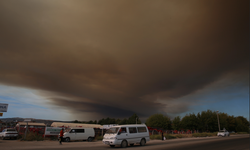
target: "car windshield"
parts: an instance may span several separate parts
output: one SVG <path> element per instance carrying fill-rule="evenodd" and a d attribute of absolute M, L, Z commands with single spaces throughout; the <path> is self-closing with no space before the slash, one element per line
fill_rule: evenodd
<path fill-rule="evenodd" d="M 120 127 L 113 127 L 109 129 L 108 129 L 106 133 L 107 134 L 112 134 L 117 133 L 117 132 L 119 128 Z"/>

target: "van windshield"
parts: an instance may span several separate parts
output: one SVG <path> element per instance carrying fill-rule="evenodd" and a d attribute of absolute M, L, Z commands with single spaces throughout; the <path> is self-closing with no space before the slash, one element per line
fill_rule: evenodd
<path fill-rule="evenodd" d="M 14 129 L 7 129 L 7 131 L 17 131 Z"/>
<path fill-rule="evenodd" d="M 106 133 L 107 134 L 113 134 L 117 133 L 117 132 L 119 128 L 120 127 L 113 127 L 109 129 L 108 129 Z"/>
<path fill-rule="evenodd" d="M 69 132 L 71 129 L 72 128 L 67 128 L 63 131 L 65 132 Z"/>

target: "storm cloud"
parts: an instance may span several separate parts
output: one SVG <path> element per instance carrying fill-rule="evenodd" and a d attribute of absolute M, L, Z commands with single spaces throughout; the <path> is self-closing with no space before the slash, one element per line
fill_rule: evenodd
<path fill-rule="evenodd" d="M 249 0 L 238 1 L 218 0 L 158 0 L 154 1 L 148 0 L 103 0 L 56 0 L 52 1 L 48 0 L 33 0 L 11 1 L 5 0 L 0 2 L 0 84 L 22 87 L 39 90 L 44 97 L 50 100 L 51 104 L 65 107 L 73 113 L 80 114 L 89 113 L 95 117 L 129 117 L 133 112 L 145 117 L 157 113 L 170 113 L 166 105 L 176 104 L 175 99 L 189 95 L 221 79 L 226 75 L 240 72 L 246 75 L 249 68 Z M 181 113 L 187 111 L 189 107 L 188 103 L 180 103 L 172 113 Z M 241 82 L 246 82 L 244 77 Z M 159 99 L 166 102 L 161 103 Z"/>

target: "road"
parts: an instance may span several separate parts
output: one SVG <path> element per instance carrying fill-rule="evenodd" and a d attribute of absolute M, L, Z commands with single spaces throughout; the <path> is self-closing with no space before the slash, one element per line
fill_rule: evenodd
<path fill-rule="evenodd" d="M 134 145 L 136 146 L 124 148 L 130 150 L 164 150 L 249 150 L 250 144 L 250 140 L 249 135 L 232 135 L 229 137 L 211 137 L 195 138 L 191 138 L 175 139 L 162 141 L 158 140 L 152 140 L 145 145 L 147 146 Z M 103 144 L 101 141 L 93 142 L 80 141 L 76 142 L 63 143 L 63 145 L 59 145 L 58 141 L 27 141 L 5 140 L 0 140 L 0 150 L 32 150 L 36 149 L 41 150 L 58 150 L 56 149 L 65 150 L 71 149 L 74 150 L 80 150 L 84 149 L 93 150 L 109 150 L 113 149 L 115 150 L 120 149 L 124 149 L 119 146 L 112 148 L 108 146 Z"/>

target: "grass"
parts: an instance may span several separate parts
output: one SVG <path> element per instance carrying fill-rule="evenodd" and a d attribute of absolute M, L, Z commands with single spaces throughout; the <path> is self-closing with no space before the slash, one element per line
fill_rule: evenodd
<path fill-rule="evenodd" d="M 205 133 L 194 133 L 193 132 L 192 137 L 204 137 L 217 136 L 217 132 L 212 133 L 208 133 L 204 132 Z"/>
<path fill-rule="evenodd" d="M 103 140 L 103 136 L 96 136 L 95 139 L 96 140 L 98 141 Z"/>
<path fill-rule="evenodd" d="M 27 132 L 26 139 L 24 139 L 25 134 L 24 136 L 23 134 L 21 140 L 24 141 L 42 141 L 45 139 L 42 137 L 43 136 L 36 133 L 30 132 L 28 134 Z"/>
<path fill-rule="evenodd" d="M 235 133 L 230 133 L 230 135 L 243 134 L 250 134 L 247 132 L 239 132 Z"/>
<path fill-rule="evenodd" d="M 162 138 L 161 134 L 156 134 L 154 135 L 150 135 L 150 139 L 153 140 L 162 140 Z M 165 138 L 168 139 L 175 139 L 176 137 L 172 135 L 168 134 L 164 134 Z"/>
<path fill-rule="evenodd" d="M 58 139 L 58 136 L 51 136 L 49 137 L 45 137 L 44 140 L 55 141 L 59 140 Z"/>

